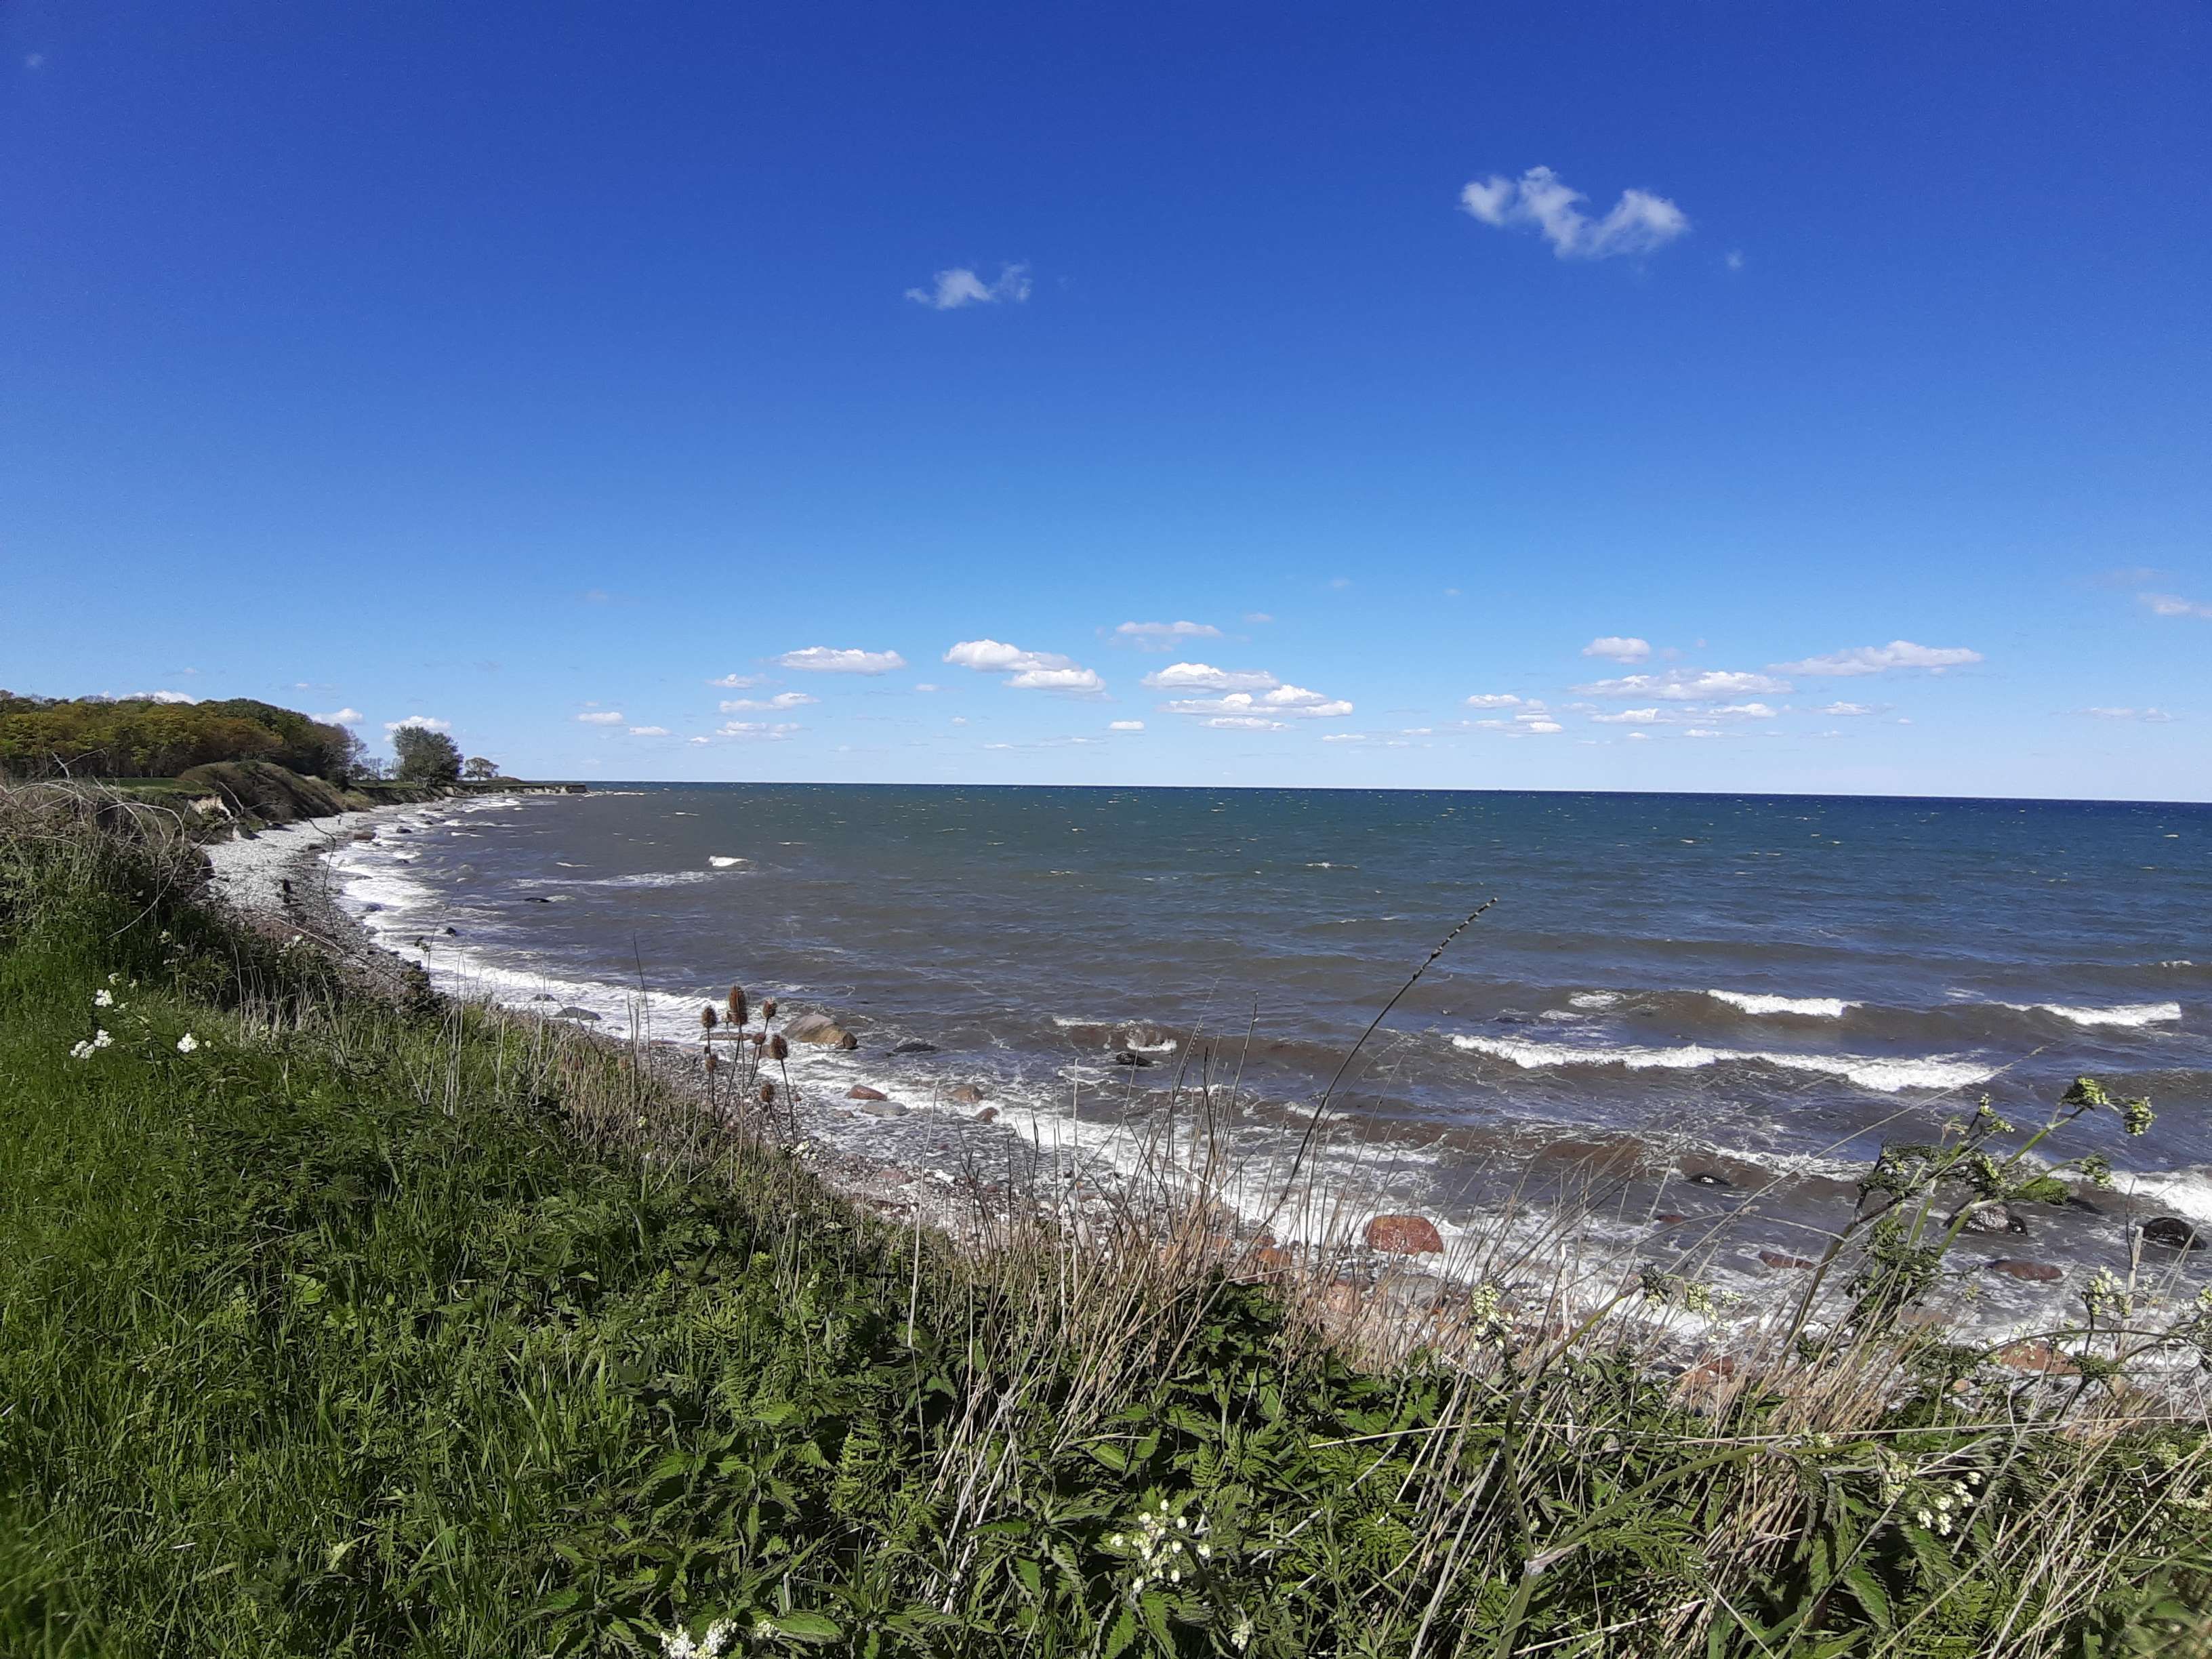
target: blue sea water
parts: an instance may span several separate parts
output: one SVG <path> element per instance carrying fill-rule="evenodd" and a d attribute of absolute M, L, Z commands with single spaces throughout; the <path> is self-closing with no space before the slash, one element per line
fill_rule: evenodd
<path fill-rule="evenodd" d="M 2020 1119 L 2085 1072 L 2154 1102 L 2160 1122 L 2139 1142 L 2097 1119 L 2075 1139 L 2140 1178 L 2141 1204 L 2212 1219 L 2212 807 L 2189 805 L 1493 793 L 640 784 L 420 816 L 342 856 L 348 889 L 387 943 L 425 939 L 434 965 L 521 1000 L 654 1022 L 655 1035 L 696 1038 L 696 1007 L 732 982 L 838 1015 L 863 1041 L 842 1063 L 902 1100 L 929 1100 L 957 1080 L 1045 1111 L 1093 1109 L 1084 1091 L 1141 1104 L 1179 1067 L 1236 1072 L 1254 1124 L 1296 1127 L 1368 1023 L 1449 929 L 1486 899 L 1498 901 L 1431 967 L 1346 1072 L 1335 1097 L 1382 1190 L 1443 1214 L 1492 1201 L 1503 1172 L 1591 1156 L 1656 1180 L 1708 1170 L 1739 1188 L 1781 1173 L 1825 1200 L 1886 1140 L 1917 1136 L 1985 1093 Z"/>

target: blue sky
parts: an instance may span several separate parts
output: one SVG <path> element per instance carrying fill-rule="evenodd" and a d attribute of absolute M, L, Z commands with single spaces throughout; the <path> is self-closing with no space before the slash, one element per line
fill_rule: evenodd
<path fill-rule="evenodd" d="M 257 696 L 348 716 L 380 747 L 390 722 L 422 718 L 520 773 L 558 776 L 1774 790 L 2205 799 L 2212 793 L 2212 377 L 2207 377 L 2212 27 L 2194 3 L 1443 8 L 428 3 L 76 5 L 22 0 L 0 11 L 0 683 L 18 690 Z"/>

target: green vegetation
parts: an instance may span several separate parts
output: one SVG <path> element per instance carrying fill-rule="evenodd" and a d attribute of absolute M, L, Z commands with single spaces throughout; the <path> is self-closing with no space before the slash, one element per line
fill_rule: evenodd
<path fill-rule="evenodd" d="M 837 1199 L 757 1121 L 727 1127 L 619 1049 L 535 1023 L 349 988 L 321 957 L 217 920 L 194 902 L 198 858 L 156 813 L 61 790 L 0 789 L 0 1650 L 11 1656 L 567 1655 L 708 1651 L 866 1655 L 2112 1655 L 2187 1651 L 2212 1548 L 2205 1431 L 2101 1368 L 2026 1376 L 1897 1323 L 1943 1227 L 1882 1226 L 1849 1290 L 1864 1329 L 1775 1354 L 1761 1367 L 1664 1376 L 1623 1314 L 1571 1331 L 1486 1286 L 1464 1308 L 1455 1344 L 1364 1371 L 1322 1340 L 1300 1304 L 1224 1274 L 1206 1214 L 1137 1218 L 1080 1240 L 1017 1219 L 963 1251 Z M 1904 1149 L 1872 1191 L 1900 1218 L 1967 1177 L 2028 1200 L 1990 1122 L 1977 1122 L 1968 1164 Z"/>
<path fill-rule="evenodd" d="M 264 761 L 307 775 L 343 781 L 360 765 L 361 742 L 343 727 L 249 698 L 186 703 L 142 699 L 81 698 L 64 701 L 0 692 L 0 773 L 20 777 L 57 775 L 104 779 L 175 776 L 196 766 L 234 761 Z"/>
<path fill-rule="evenodd" d="M 397 777 L 404 781 L 447 783 L 460 778 L 463 762 L 458 745 L 446 734 L 421 726 L 402 726 L 393 734 Z"/>

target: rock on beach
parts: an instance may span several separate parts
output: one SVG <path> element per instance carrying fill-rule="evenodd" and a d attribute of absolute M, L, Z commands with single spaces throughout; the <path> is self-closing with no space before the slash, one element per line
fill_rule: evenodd
<path fill-rule="evenodd" d="M 823 1013 L 810 1013 L 794 1017 L 783 1029 L 783 1034 L 789 1041 L 836 1048 L 848 1051 L 858 1049 L 858 1040 L 852 1033 Z"/>
<path fill-rule="evenodd" d="M 1436 1225 L 1425 1218 L 1413 1215 L 1380 1215 L 1369 1221 L 1364 1230 L 1364 1239 L 1369 1249 L 1383 1253 L 1406 1255 L 1443 1253 L 1444 1246 Z"/>

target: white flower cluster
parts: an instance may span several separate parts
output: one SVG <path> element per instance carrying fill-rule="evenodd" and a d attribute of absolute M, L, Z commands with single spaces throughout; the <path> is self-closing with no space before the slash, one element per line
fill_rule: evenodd
<path fill-rule="evenodd" d="M 183 1054 L 191 1054 L 200 1046 L 193 1035 L 188 1031 L 179 1041 L 176 1045 L 177 1051 Z"/>
<path fill-rule="evenodd" d="M 117 1006 L 112 990 L 101 988 L 95 991 L 93 1000 L 93 1006 L 96 1008 L 110 1008 Z"/>
<path fill-rule="evenodd" d="M 1486 1342 L 1503 1338 L 1511 1327 L 1502 1313 L 1503 1291 L 1498 1285 L 1486 1281 L 1469 1292 L 1466 1316 L 1468 1334 L 1475 1342 Z"/>
<path fill-rule="evenodd" d="M 1926 1500 L 1915 1509 L 1912 1518 L 1924 1529 L 1931 1529 L 1948 1538 L 1957 1526 L 1963 1523 L 1966 1511 L 1975 1500 L 1974 1488 L 1980 1485 L 1984 1478 L 1978 1471 L 1968 1470 L 1963 1480 L 1952 1480 L 1945 1485 L 1921 1494 Z"/>
<path fill-rule="evenodd" d="M 680 1628 L 661 1632 L 659 1638 L 664 1659 L 720 1659 L 738 1634 L 736 1622 L 726 1619 L 717 1620 L 710 1625 L 702 1638 L 695 1639 L 688 1632 Z"/>
<path fill-rule="evenodd" d="M 2099 1267 L 2082 1292 L 2084 1304 L 2092 1320 L 2108 1314 L 2124 1322 L 2133 1313 L 2132 1297 L 2123 1281 L 2107 1267 Z"/>
<path fill-rule="evenodd" d="M 113 1040 L 111 1034 L 104 1029 L 96 1029 L 93 1036 L 73 1045 L 70 1051 L 71 1058 L 81 1060 L 88 1059 L 95 1053 L 112 1045 Z"/>
<path fill-rule="evenodd" d="M 1202 1516 L 1194 1523 L 1188 1514 L 1175 1515 L 1169 1499 L 1162 1498 L 1157 1508 L 1140 1510 L 1134 1532 L 1112 1534 L 1106 1540 L 1109 1549 L 1132 1553 L 1137 1570 L 1128 1588 L 1133 1596 L 1142 1594 L 1147 1583 L 1180 1585 L 1188 1573 L 1194 1577 L 1200 1563 L 1212 1559 L 1212 1547 L 1206 1540 L 1207 1524 Z"/>

